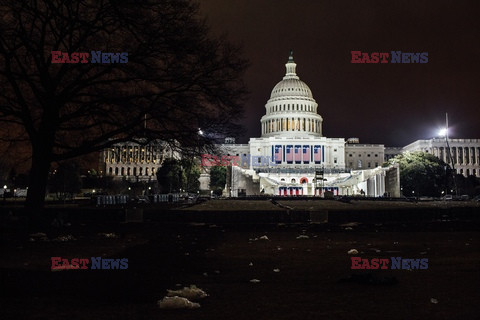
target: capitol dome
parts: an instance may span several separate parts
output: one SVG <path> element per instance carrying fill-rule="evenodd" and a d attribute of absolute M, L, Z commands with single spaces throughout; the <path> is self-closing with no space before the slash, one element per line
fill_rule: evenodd
<path fill-rule="evenodd" d="M 313 99 L 312 93 L 309 87 L 302 81 L 298 79 L 294 79 L 290 78 L 291 79 L 285 79 L 279 82 L 273 89 L 271 95 L 270 99 L 286 96 L 286 95 L 291 96 L 300 96 L 309 98 Z"/>
<path fill-rule="evenodd" d="M 317 114 L 317 109 L 318 105 L 314 99 L 311 91 L 307 84 L 300 80 L 296 72 L 296 64 L 293 60 L 293 52 L 291 52 L 288 61 L 285 65 L 286 69 L 286 73 L 282 80 L 276 84 L 271 93 L 270 98 L 265 106 L 266 110 L 266 114 L 261 118 L 262 128 L 262 137 L 277 136 L 312 136 L 322 137 L 322 124 L 323 120 L 321 116 Z"/>

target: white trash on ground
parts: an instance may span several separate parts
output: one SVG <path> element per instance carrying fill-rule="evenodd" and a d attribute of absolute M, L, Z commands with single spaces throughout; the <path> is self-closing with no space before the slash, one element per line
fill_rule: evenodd
<path fill-rule="evenodd" d="M 49 241 L 49 240 L 46 234 L 41 232 L 37 232 L 39 233 L 34 233 L 29 235 L 30 237 L 30 239 L 29 240 L 33 242 L 36 241 Z"/>
<path fill-rule="evenodd" d="M 358 250 L 354 249 L 350 249 L 347 253 L 350 255 L 355 255 L 359 253 Z"/>
<path fill-rule="evenodd" d="M 357 222 L 348 222 L 350 223 L 346 223 L 339 225 L 342 227 L 355 227 L 359 225 L 361 223 Z"/>
<path fill-rule="evenodd" d="M 191 309 L 200 308 L 200 304 L 198 303 L 192 302 L 189 300 L 183 297 L 176 296 L 170 297 L 166 296 L 162 300 L 158 300 L 157 305 L 162 309 Z"/>
<path fill-rule="evenodd" d="M 119 236 L 117 234 L 113 233 L 98 233 L 98 235 L 103 237 L 106 238 L 118 238 Z"/>
<path fill-rule="evenodd" d="M 251 278 L 250 283 L 258 283 L 261 281 L 258 279 L 252 279 Z"/>
<path fill-rule="evenodd" d="M 309 236 L 307 235 L 300 235 L 295 238 L 297 239 L 309 239 Z"/>
<path fill-rule="evenodd" d="M 167 290 L 167 295 L 168 297 L 172 297 L 177 296 L 193 300 L 201 299 L 207 297 L 208 295 L 206 292 L 194 285 L 189 286 L 191 287 L 184 287 L 183 289 L 177 290 Z"/>
<path fill-rule="evenodd" d="M 438 304 L 438 300 L 434 298 L 432 298 L 431 297 L 430 302 L 434 304 Z"/>
<path fill-rule="evenodd" d="M 41 232 L 37 232 L 37 233 L 30 234 L 30 237 L 39 237 L 39 238 L 43 237 L 47 237 L 47 235 L 46 234 Z"/>
<path fill-rule="evenodd" d="M 189 223 L 190 226 L 197 227 L 201 227 L 206 226 L 206 223 L 200 223 L 193 222 Z"/>
<path fill-rule="evenodd" d="M 64 236 L 59 236 L 56 238 L 51 241 L 65 242 L 72 241 L 76 241 L 76 238 L 72 235 L 69 234 Z"/>
<path fill-rule="evenodd" d="M 264 240 L 269 241 L 269 238 L 265 235 L 262 236 L 258 238 L 250 238 L 249 241 L 255 241 Z"/>

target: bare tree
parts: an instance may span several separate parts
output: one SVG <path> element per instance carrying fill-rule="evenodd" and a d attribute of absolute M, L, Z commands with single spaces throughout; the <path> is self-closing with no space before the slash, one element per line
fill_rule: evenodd
<path fill-rule="evenodd" d="M 234 122 L 241 114 L 241 104 L 245 94 L 245 87 L 241 79 L 247 63 L 240 55 L 240 49 L 228 43 L 224 37 L 216 38 L 209 37 L 205 21 L 199 17 L 197 5 L 188 0 L 0 0 L 0 125 L 8 130 L 3 139 L 18 142 L 27 141 L 32 163 L 27 205 L 32 208 L 42 208 L 44 201 L 46 181 L 51 163 L 61 161 L 103 149 L 115 143 L 142 137 L 142 142 L 158 139 L 184 146 L 199 146 L 213 142 L 211 137 L 226 136 L 240 128 Z M 198 135 L 199 127 L 209 135 Z"/>

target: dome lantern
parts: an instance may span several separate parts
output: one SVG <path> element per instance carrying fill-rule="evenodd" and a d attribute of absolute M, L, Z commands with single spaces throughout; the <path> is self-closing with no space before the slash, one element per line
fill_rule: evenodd
<path fill-rule="evenodd" d="M 285 65 L 286 67 L 286 73 L 284 77 L 283 78 L 284 80 L 289 79 L 299 79 L 299 78 L 296 73 L 296 64 L 293 59 L 293 50 L 291 50 L 290 53 L 288 61 Z"/>

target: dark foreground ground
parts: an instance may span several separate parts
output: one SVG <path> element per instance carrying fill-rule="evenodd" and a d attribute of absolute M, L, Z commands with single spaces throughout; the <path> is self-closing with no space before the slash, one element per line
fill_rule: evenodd
<path fill-rule="evenodd" d="M 45 230 L 49 241 L 29 237 L 14 229 L 4 228 L 1 255 L 1 292 L 0 319 L 244 319 L 480 319 L 480 253 L 479 220 L 461 221 L 445 217 L 430 221 L 353 224 L 349 227 L 336 224 L 234 224 L 149 222 L 136 224 L 89 222 Z M 428 258 L 428 270 L 351 270 L 349 249 L 357 249 L 362 258 L 387 258 L 399 256 L 405 258 Z M 66 258 L 86 258 L 95 257 L 128 258 L 128 270 L 72 270 L 51 272 L 51 256 Z M 192 310 L 161 310 L 155 302 L 164 297 L 167 290 L 194 284 L 206 291 L 210 296 L 200 301 L 201 308 Z M 51 241 L 60 235 L 71 235 L 77 240 Z M 101 233 L 114 233 L 115 237 L 109 238 Z M 253 240 L 265 235 L 270 240 Z M 298 239 L 299 234 L 309 236 Z"/>

